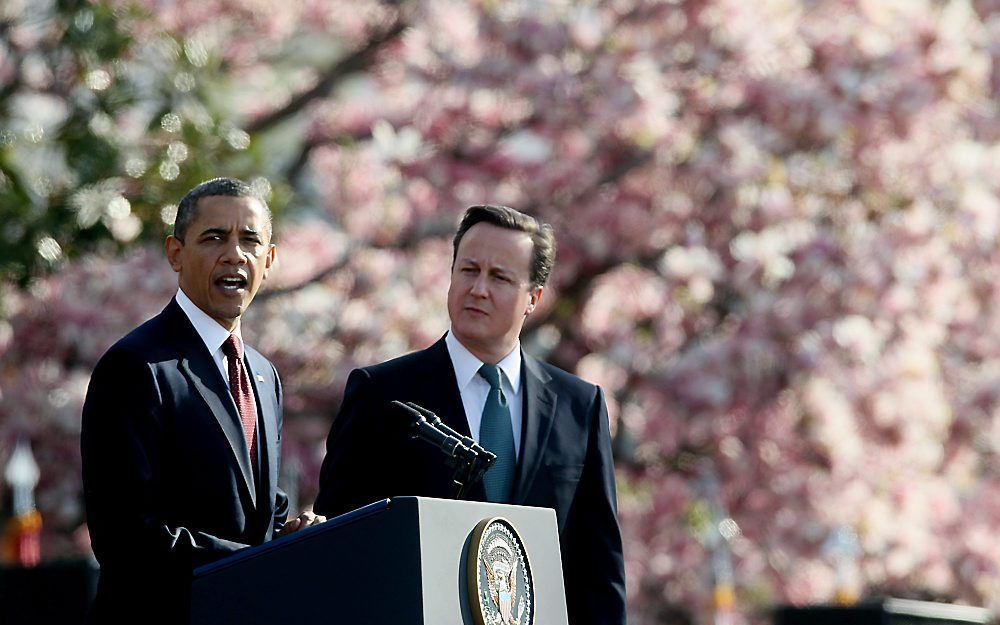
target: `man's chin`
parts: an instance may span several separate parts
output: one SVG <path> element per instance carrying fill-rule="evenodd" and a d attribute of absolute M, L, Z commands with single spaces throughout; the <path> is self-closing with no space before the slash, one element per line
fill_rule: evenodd
<path fill-rule="evenodd" d="M 229 328 L 234 328 L 242 313 L 244 307 L 238 306 L 217 307 L 211 316 L 224 327 Z"/>
<path fill-rule="evenodd" d="M 453 327 L 455 337 L 464 345 L 470 348 L 474 347 L 479 348 L 492 347 L 497 341 L 496 337 L 490 333 L 477 328 L 469 328 L 467 327 L 462 329 Z"/>
<path fill-rule="evenodd" d="M 467 323 L 453 324 L 452 327 L 453 332 L 458 339 L 465 341 L 482 341 L 486 336 L 485 332 L 475 324 L 466 322 Z"/>

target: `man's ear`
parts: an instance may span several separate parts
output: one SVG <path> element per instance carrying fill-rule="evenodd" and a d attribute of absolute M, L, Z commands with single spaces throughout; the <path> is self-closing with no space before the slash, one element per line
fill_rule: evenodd
<path fill-rule="evenodd" d="M 166 256 L 171 267 L 176 272 L 180 272 L 182 264 L 180 260 L 180 253 L 184 245 L 181 240 L 170 234 L 166 239 L 164 244 Z"/>
<path fill-rule="evenodd" d="M 538 304 L 542 296 L 544 288 L 540 286 L 532 288 L 529 292 L 529 300 L 525 312 L 525 316 L 531 314 Z"/>
<path fill-rule="evenodd" d="M 276 259 L 276 247 L 274 244 L 270 244 L 266 255 L 264 268 L 262 272 L 262 279 L 266 280 L 268 274 Z"/>

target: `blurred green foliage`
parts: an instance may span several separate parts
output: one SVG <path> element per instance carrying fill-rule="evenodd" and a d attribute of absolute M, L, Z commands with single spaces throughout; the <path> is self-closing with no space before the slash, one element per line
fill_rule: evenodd
<path fill-rule="evenodd" d="M 131 20 L 144 18 L 136 7 L 126 9 L 80 0 L 60 0 L 53 5 L 27 6 L 0 14 L 0 182 L 0 277 L 24 285 L 82 254 L 99 250 L 122 250 L 140 242 L 161 240 L 170 231 L 171 209 L 187 189 L 208 178 L 223 175 L 253 179 L 267 155 L 231 118 L 224 99 L 211 97 L 208 86 L 218 83 L 224 65 L 218 62 L 192 63 L 181 42 L 160 31 L 150 40 L 130 33 Z M 272 209 L 278 214 L 289 198 L 288 190 L 278 183 L 272 197 Z"/>

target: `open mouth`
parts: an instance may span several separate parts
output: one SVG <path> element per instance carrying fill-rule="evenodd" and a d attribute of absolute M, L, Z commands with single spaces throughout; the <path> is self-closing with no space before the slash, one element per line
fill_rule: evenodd
<path fill-rule="evenodd" d="M 216 279 L 215 283 L 223 290 L 227 292 L 236 293 L 240 292 L 246 289 L 248 282 L 246 277 L 239 275 L 226 275 Z"/>

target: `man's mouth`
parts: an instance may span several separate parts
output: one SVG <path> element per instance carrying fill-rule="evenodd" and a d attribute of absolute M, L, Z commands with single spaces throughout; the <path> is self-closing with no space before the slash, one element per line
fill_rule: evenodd
<path fill-rule="evenodd" d="M 247 278 L 243 276 L 234 274 L 218 277 L 215 282 L 217 286 L 228 292 L 236 293 L 246 288 L 248 283 Z"/>

